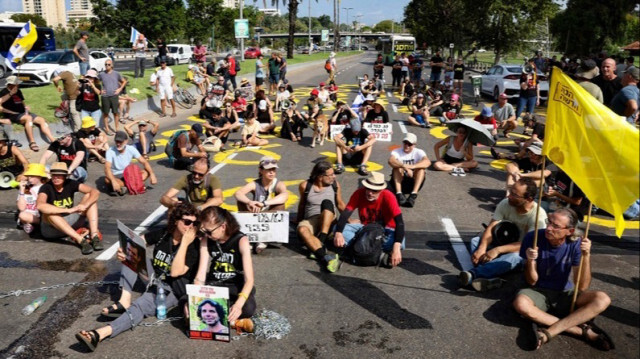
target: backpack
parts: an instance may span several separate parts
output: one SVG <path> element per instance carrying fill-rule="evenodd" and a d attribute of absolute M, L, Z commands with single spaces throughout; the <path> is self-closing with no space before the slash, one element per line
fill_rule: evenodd
<path fill-rule="evenodd" d="M 331 72 L 332 68 L 331 64 L 331 60 L 329 59 L 327 59 L 325 63 L 324 67 L 327 72 Z"/>
<path fill-rule="evenodd" d="M 237 61 L 236 60 L 235 66 L 235 70 L 236 74 L 240 72 L 241 71 L 241 67 L 239 62 Z"/>
<path fill-rule="evenodd" d="M 381 257 L 383 253 L 382 246 L 385 239 L 385 232 L 383 227 L 377 223 L 369 223 L 362 228 L 356 233 L 355 237 L 347 250 L 348 255 L 354 264 L 362 266 L 375 266 L 379 265 Z"/>
<path fill-rule="evenodd" d="M 135 195 L 141 194 L 145 193 L 146 189 L 144 183 L 141 168 L 137 165 L 133 163 L 128 165 L 125 169 L 123 173 L 123 178 L 126 186 L 130 194 Z"/>
<path fill-rule="evenodd" d="M 178 137 L 184 134 L 187 134 L 188 130 L 178 130 L 173 133 L 169 139 L 166 146 L 164 151 L 167 156 L 168 157 L 170 166 L 173 166 L 173 162 L 175 161 L 174 152 L 174 148 L 176 144 Z"/>

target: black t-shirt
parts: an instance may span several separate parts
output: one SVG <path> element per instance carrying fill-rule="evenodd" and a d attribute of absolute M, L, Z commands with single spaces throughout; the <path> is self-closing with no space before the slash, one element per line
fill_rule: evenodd
<path fill-rule="evenodd" d="M 47 195 L 47 203 L 59 208 L 66 208 L 68 209 L 74 207 L 74 197 L 75 193 L 79 191 L 80 183 L 74 180 L 66 179 L 63 185 L 62 191 L 60 192 L 57 191 L 51 181 L 48 182 L 42 185 L 38 193 L 43 193 Z"/>
<path fill-rule="evenodd" d="M 161 278 L 166 283 L 171 285 L 176 278 L 170 277 L 171 266 L 173 259 L 179 248 L 179 244 L 174 246 L 171 234 L 167 233 L 167 229 L 163 228 L 145 234 L 145 240 L 148 245 L 154 245 L 153 252 L 153 257 L 151 261 L 157 278 Z M 188 247 L 185 259 L 185 265 L 189 268 L 187 272 L 184 276 L 191 282 L 196 274 L 199 261 L 199 240 L 195 239 Z"/>
<path fill-rule="evenodd" d="M 533 130 L 532 134 L 536 134 L 539 140 L 544 140 L 545 134 L 545 125 L 541 123 L 536 123 L 533 128 Z"/>
<path fill-rule="evenodd" d="M 538 82 L 537 78 L 536 76 L 535 81 L 533 77 L 529 78 L 530 77 L 526 74 L 522 74 L 519 82 L 520 84 L 525 83 L 527 83 L 527 88 L 525 89 L 520 88 L 520 97 L 525 98 L 536 97 L 537 95 L 537 90 Z"/>
<path fill-rule="evenodd" d="M 2 103 L 2 107 L 11 111 L 21 114 L 26 111 L 24 104 L 24 96 L 19 88 L 16 93 L 8 97 L 6 101 Z M 0 98 L 5 96 L 5 95 L 9 94 L 9 88 L 5 88 L 0 91 Z M 6 114 L 4 115 L 8 117 L 10 115 Z"/>
<path fill-rule="evenodd" d="M 166 44 L 160 43 L 162 44 L 157 44 L 157 48 L 158 50 L 159 56 L 167 56 L 167 48 Z"/>
<path fill-rule="evenodd" d="M 459 117 L 461 110 L 461 106 L 458 102 L 456 105 L 451 105 L 451 103 L 447 102 L 442 105 L 443 111 L 443 116 L 449 119 L 454 119 Z"/>
<path fill-rule="evenodd" d="M 59 141 L 53 141 L 48 148 L 48 150 L 54 152 L 58 156 L 58 161 L 63 162 L 70 166 L 73 161 L 76 157 L 77 152 L 81 151 L 85 151 L 85 156 L 80 166 L 86 169 L 86 165 L 87 151 L 85 145 L 80 141 L 74 138 L 69 146 L 62 146 Z"/>
<path fill-rule="evenodd" d="M 392 63 L 392 71 L 396 71 L 397 72 L 401 71 L 402 63 L 400 60 L 394 60 Z"/>
<path fill-rule="evenodd" d="M 229 121 L 226 117 L 222 116 L 219 116 L 217 120 L 211 119 L 207 119 L 208 123 L 212 126 L 217 128 L 221 128 L 225 126 Z"/>
<path fill-rule="evenodd" d="M 430 61 L 434 63 L 441 63 L 443 62 L 443 58 L 437 55 L 436 55 L 432 57 Z M 441 72 L 443 67 L 442 66 L 434 65 L 431 70 L 434 73 L 439 73 Z"/>
<path fill-rule="evenodd" d="M 268 110 L 262 111 L 263 110 L 259 110 L 257 115 L 257 119 L 259 123 L 264 124 L 269 124 L 271 121 L 271 117 L 269 114 Z"/>
<path fill-rule="evenodd" d="M 99 137 L 101 132 L 98 128 L 94 128 L 93 130 L 88 132 L 82 129 L 78 131 L 77 131 L 76 135 L 78 139 L 89 139 L 93 145 L 94 144 L 95 144 L 96 139 Z M 85 149 L 86 151 L 86 146 Z"/>
<path fill-rule="evenodd" d="M 81 109 L 87 111 L 91 112 L 96 111 L 100 109 L 99 97 L 94 91 L 89 84 L 82 84 L 80 91 L 81 93 L 82 102 Z M 101 88 L 97 84 L 96 87 Z"/>
<path fill-rule="evenodd" d="M 206 71 L 207 75 L 212 76 L 213 76 L 217 75 L 215 71 L 215 64 L 211 63 L 209 63 L 206 68 Z"/>
<path fill-rule="evenodd" d="M 465 68 L 464 64 L 459 64 L 455 63 L 453 67 L 454 75 L 454 79 L 459 80 L 463 80 L 464 78 L 464 74 Z"/>
<path fill-rule="evenodd" d="M 610 81 L 604 79 L 602 75 L 598 75 L 591 81 L 598 86 L 602 91 L 604 103 L 607 107 L 611 107 L 611 101 L 619 91 L 623 88 L 620 77 L 616 77 L 616 78 Z"/>
<path fill-rule="evenodd" d="M 562 171 L 558 171 L 555 177 L 555 189 L 562 194 L 567 197 L 576 199 L 578 198 L 582 198 L 580 205 L 570 205 L 568 206 L 578 214 L 578 218 L 581 222 L 588 210 L 589 202 L 586 198 L 583 192 L 571 179 L 566 173 Z"/>
<path fill-rule="evenodd" d="M 377 60 L 374 62 L 373 71 L 375 75 L 375 73 L 379 74 L 384 72 L 384 64 L 383 60 Z"/>
<path fill-rule="evenodd" d="M 389 121 L 388 113 L 384 110 L 379 113 L 377 113 L 373 110 L 369 110 L 366 117 L 364 120 L 365 123 L 388 123 Z"/>
<path fill-rule="evenodd" d="M 344 141 L 347 145 L 351 142 L 352 146 L 356 146 L 364 144 L 369 136 L 369 132 L 365 129 L 361 129 L 357 135 L 353 133 L 350 127 L 347 127 L 341 132 L 344 137 Z"/>
<path fill-rule="evenodd" d="M 239 250 L 239 243 L 242 236 L 244 236 L 243 232 L 238 232 L 230 237 L 226 242 L 221 243 L 208 239 L 207 246 L 211 259 L 210 267 L 207 276 L 207 284 L 214 284 L 210 282 L 229 282 L 236 283 L 237 286 L 244 282 L 242 256 Z"/>
<path fill-rule="evenodd" d="M 353 116 L 352 112 L 346 109 L 336 116 L 336 120 L 335 124 L 340 124 L 344 125 L 348 124 L 353 117 Z M 335 111 L 332 117 L 339 111 Z"/>
<path fill-rule="evenodd" d="M 415 90 L 414 85 L 411 83 L 409 83 L 405 85 L 404 91 L 406 96 L 411 96 L 414 94 Z"/>

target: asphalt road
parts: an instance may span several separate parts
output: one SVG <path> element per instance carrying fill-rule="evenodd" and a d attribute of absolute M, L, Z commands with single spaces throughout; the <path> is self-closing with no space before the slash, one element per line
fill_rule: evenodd
<path fill-rule="evenodd" d="M 180 320 L 153 327 L 141 327 L 101 343 L 93 358 L 134 356 L 147 358 L 202 357 L 215 351 L 215 357 L 244 358 L 394 358 L 549 357 L 602 357 L 637 358 L 640 351 L 640 298 L 639 239 L 637 230 L 627 230 L 623 239 L 616 239 L 611 228 L 594 223 L 590 237 L 594 240 L 592 260 L 593 288 L 607 292 L 612 297 L 612 305 L 597 321 L 615 338 L 617 350 L 604 354 L 573 337 L 560 336 L 536 354 L 528 352 L 530 326 L 513 311 L 510 304 L 517 287 L 524 284 L 518 273 L 505 276 L 510 282 L 504 287 L 484 295 L 458 288 L 456 280 L 470 240 L 490 218 L 494 206 L 504 195 L 504 172 L 496 168 L 486 148 L 477 148 L 476 155 L 481 167 L 465 177 L 455 177 L 443 172 L 429 171 L 415 208 L 403 210 L 407 231 L 407 245 L 401 266 L 392 270 L 355 267 L 345 263 L 337 274 L 325 274 L 306 255 L 297 239 L 291 234 L 289 244 L 270 248 L 254 258 L 258 308 L 276 311 L 291 320 L 292 332 L 282 340 L 257 340 L 252 337 L 239 337 L 230 343 L 192 341 L 186 337 Z M 97 321 L 99 310 L 118 297 L 115 286 L 66 287 L 16 297 L 0 298 L 0 349 L 1 358 L 21 351 L 23 357 L 82 357 L 84 350 L 75 342 L 74 333 L 105 324 Z M 15 228 L 13 213 L 16 191 L 1 191 L 0 196 L 0 293 L 78 281 L 116 280 L 119 266 L 113 258 L 105 261 L 96 259 L 101 253 L 83 257 L 76 246 L 29 237 Z M 329 141 L 322 147 L 310 148 L 311 133 L 308 129 L 301 144 L 269 137 L 270 144 L 258 150 L 228 151 L 213 158 L 217 164 L 224 163 L 216 173 L 222 181 L 226 208 L 233 208 L 232 193 L 256 174 L 257 161 L 263 154 L 271 153 L 280 159 L 279 179 L 285 181 L 292 193 L 289 211 L 296 212 L 297 182 L 305 179 L 317 158 L 333 157 L 334 145 Z M 160 183 L 142 196 L 114 198 L 102 193 L 100 200 L 100 226 L 108 247 L 117 242 L 115 224 L 118 219 L 132 228 L 138 227 L 159 205 L 158 198 L 182 174 L 166 167 L 161 158 L 152 162 Z M 377 142 L 369 167 L 389 174 L 388 158 L 390 148 L 401 143 L 406 115 L 396 96 L 385 93 L 386 108 L 393 123 L 393 142 Z M 355 77 L 371 71 L 374 53 L 339 60 L 338 82 L 342 96 L 350 100 L 356 96 Z M 327 79 L 321 65 L 289 71 L 298 100 L 304 98 L 312 86 Z M 418 136 L 419 144 L 433 160 L 433 145 L 444 132 L 443 128 L 425 129 L 405 126 Z M 195 111 L 180 110 L 178 120 L 164 120 L 158 139 L 167 138 L 172 130 L 195 122 L 188 119 Z M 29 317 L 20 316 L 19 310 L 42 293 L 50 296 L 45 305 Z M 338 176 L 346 197 L 354 191 L 362 177 L 351 171 Z M 90 163 L 90 183 L 104 191 L 99 164 Z M 464 113 L 471 116 L 478 109 L 465 105 Z M 456 231 L 465 245 L 456 244 Z M 149 318 L 144 322 L 153 323 L 156 318 Z"/>

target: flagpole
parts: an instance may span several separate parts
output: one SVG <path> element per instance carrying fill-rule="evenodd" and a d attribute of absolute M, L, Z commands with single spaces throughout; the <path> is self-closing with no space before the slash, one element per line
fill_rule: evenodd
<path fill-rule="evenodd" d="M 544 175 L 546 163 L 546 156 L 543 155 L 542 167 L 540 176 L 539 195 L 536 211 L 536 217 L 534 231 L 534 236 L 532 248 L 537 248 L 538 232 L 538 220 L 540 211 L 542 195 L 543 195 Z"/>
<path fill-rule="evenodd" d="M 580 284 L 582 272 L 584 257 L 584 255 L 582 255 L 579 263 L 578 272 L 575 285 L 570 311 L 571 313 L 574 311 Z M 591 216 L 593 203 L 591 201 L 590 203 L 587 218 L 587 222 L 585 232 L 583 238 L 588 238 L 588 232 L 589 232 Z"/>

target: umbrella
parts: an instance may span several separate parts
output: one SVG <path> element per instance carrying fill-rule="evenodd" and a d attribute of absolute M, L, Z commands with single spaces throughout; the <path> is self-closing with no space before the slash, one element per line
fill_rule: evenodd
<path fill-rule="evenodd" d="M 468 134 L 467 136 L 470 142 L 476 144 L 482 144 L 488 146 L 492 146 L 496 143 L 489 131 L 480 123 L 472 119 L 459 119 L 448 121 L 446 124 L 449 129 L 454 132 L 461 126 L 465 126 L 468 130 Z"/>

